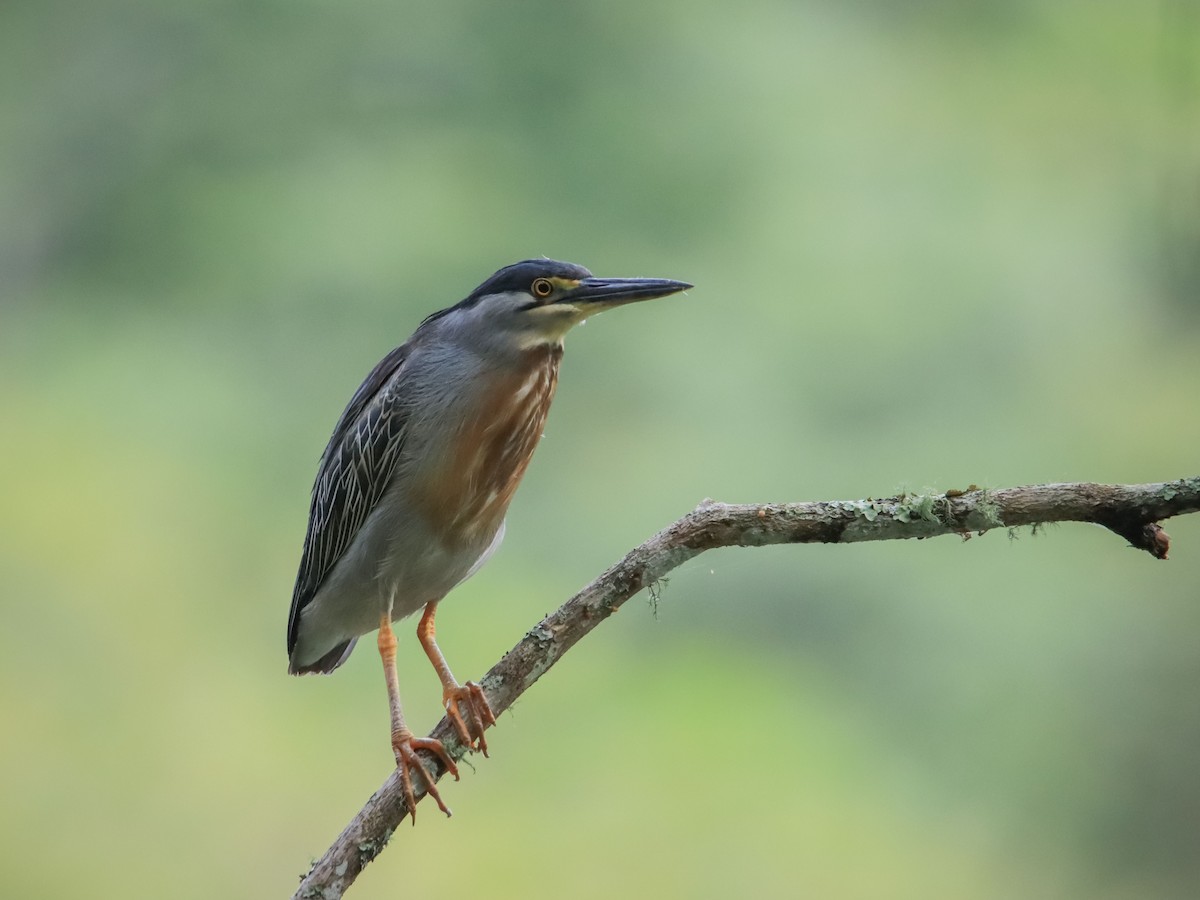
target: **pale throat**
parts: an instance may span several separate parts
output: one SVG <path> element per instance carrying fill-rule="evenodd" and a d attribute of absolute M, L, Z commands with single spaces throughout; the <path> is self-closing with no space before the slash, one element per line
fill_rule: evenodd
<path fill-rule="evenodd" d="M 561 347 L 566 333 L 586 319 L 586 313 L 575 306 L 566 304 L 556 304 L 530 311 L 531 320 L 528 328 L 522 331 L 518 340 L 520 349 L 529 350 L 541 347 Z"/>

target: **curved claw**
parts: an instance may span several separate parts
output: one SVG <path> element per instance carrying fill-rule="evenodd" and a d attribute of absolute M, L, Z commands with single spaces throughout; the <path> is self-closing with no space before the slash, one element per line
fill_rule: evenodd
<path fill-rule="evenodd" d="M 433 798 L 440 810 L 448 816 L 453 815 L 441 798 L 434 779 L 420 758 L 416 754 L 416 750 L 426 750 L 437 756 L 447 770 L 457 781 L 460 777 L 456 765 L 439 740 L 427 738 L 418 738 L 409 733 L 392 736 L 392 745 L 401 779 L 403 792 L 408 811 L 415 826 L 416 801 L 410 769 L 416 768 L 425 780 L 427 794 Z"/>
<path fill-rule="evenodd" d="M 464 685 L 444 688 L 443 698 L 447 715 L 453 724 L 460 740 L 466 747 L 479 750 L 487 758 L 488 751 L 484 733 L 486 727 L 496 724 L 496 719 L 484 692 L 479 684 L 467 681 Z M 468 720 L 465 720 L 459 708 L 460 704 L 467 706 Z"/>

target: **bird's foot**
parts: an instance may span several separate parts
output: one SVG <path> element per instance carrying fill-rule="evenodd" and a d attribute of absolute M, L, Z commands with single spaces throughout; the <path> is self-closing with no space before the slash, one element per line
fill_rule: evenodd
<path fill-rule="evenodd" d="M 402 788 L 408 811 L 415 826 L 416 800 L 413 785 L 411 770 L 415 768 L 425 780 L 427 794 L 433 798 L 442 812 L 448 816 L 452 814 L 441 798 L 434 779 L 420 758 L 416 754 L 416 750 L 426 750 L 434 754 L 442 763 L 448 772 L 458 781 L 459 775 L 456 765 L 445 749 L 442 743 L 436 739 L 415 737 L 410 732 L 404 731 L 392 735 L 392 745 L 401 780 Z"/>
<path fill-rule="evenodd" d="M 445 685 L 443 694 L 444 706 L 461 742 L 469 748 L 479 750 L 487 758 L 488 752 L 484 732 L 485 728 L 496 723 L 496 718 L 480 685 L 473 682 L 467 682 L 463 685 Z M 466 707 L 466 718 L 460 709 L 460 705 Z"/>

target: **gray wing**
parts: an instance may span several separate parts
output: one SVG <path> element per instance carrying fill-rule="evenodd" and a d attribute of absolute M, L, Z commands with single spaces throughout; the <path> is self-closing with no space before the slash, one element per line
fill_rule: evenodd
<path fill-rule="evenodd" d="M 381 390 L 404 365 L 412 346 L 407 343 L 392 351 L 378 363 L 357 390 L 342 414 L 322 455 L 313 487 L 308 525 L 289 615 L 287 641 L 289 656 L 297 644 L 300 613 L 316 594 L 328 574 L 345 553 L 387 486 L 403 446 L 407 416 L 400 405 L 382 401 Z"/>

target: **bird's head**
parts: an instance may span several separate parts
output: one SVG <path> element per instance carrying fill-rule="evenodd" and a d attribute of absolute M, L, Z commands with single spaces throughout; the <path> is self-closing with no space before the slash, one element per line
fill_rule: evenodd
<path fill-rule="evenodd" d="M 546 259 L 535 259 L 515 263 L 499 270 L 479 286 L 463 301 L 430 317 L 426 323 L 444 319 L 445 324 L 468 330 L 491 343 L 499 341 L 513 349 L 525 349 L 536 346 L 559 343 L 570 328 L 597 313 L 633 302 L 666 296 L 693 287 L 686 282 L 654 278 L 596 278 L 586 269 L 575 264 Z"/>

